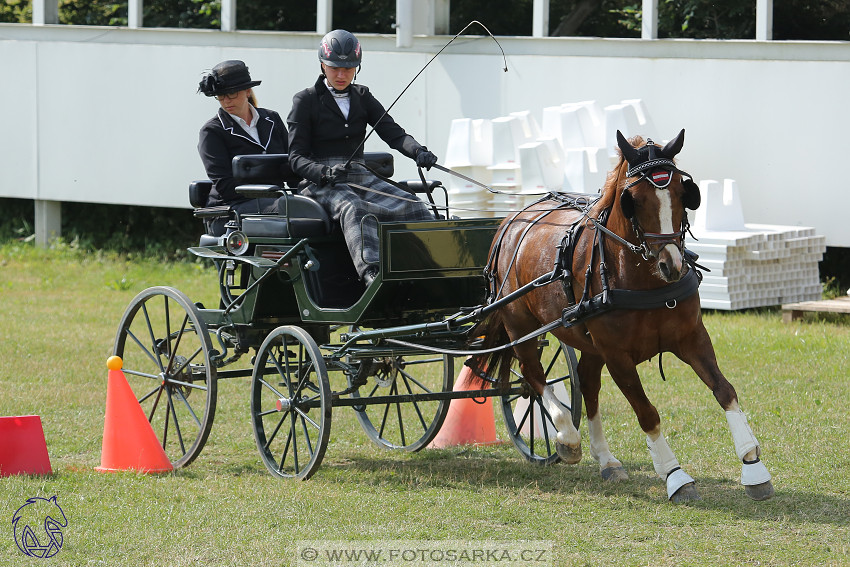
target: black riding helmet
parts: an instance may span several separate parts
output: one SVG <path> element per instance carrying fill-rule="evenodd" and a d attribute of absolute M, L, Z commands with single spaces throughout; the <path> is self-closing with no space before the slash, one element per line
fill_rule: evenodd
<path fill-rule="evenodd" d="M 332 31 L 325 35 L 321 41 L 318 52 L 319 60 L 327 66 L 349 68 L 359 67 L 361 63 L 362 55 L 360 43 L 356 37 L 350 32 L 340 29 Z"/>

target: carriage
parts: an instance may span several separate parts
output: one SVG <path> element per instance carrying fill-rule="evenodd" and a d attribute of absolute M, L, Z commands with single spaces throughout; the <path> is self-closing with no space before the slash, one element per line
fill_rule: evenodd
<path fill-rule="evenodd" d="M 448 199 L 438 208 L 432 193 L 442 185 L 422 179 L 404 185 L 427 196 L 437 218 L 429 221 L 377 223 L 380 248 L 377 277 L 367 288 L 357 279 L 341 234 L 316 202 L 273 185 L 251 182 L 279 176 L 287 156 L 236 156 L 233 176 L 246 181 L 239 191 L 252 198 L 280 194 L 279 215 L 235 215 L 223 237 L 204 236 L 191 253 L 214 262 L 219 277 L 220 305 L 208 309 L 167 286 L 146 289 L 131 302 L 121 321 L 113 350 L 137 385 L 134 389 L 174 466 L 187 466 L 201 451 L 212 427 L 219 379 L 251 375 L 251 419 L 260 456 L 272 475 L 308 479 L 321 463 L 328 442 L 333 407 L 351 407 L 369 438 L 382 447 L 419 451 L 437 435 L 452 399 L 499 397 L 509 436 L 524 457 L 535 464 L 578 463 L 582 457 L 579 424 L 584 403 L 592 454 L 606 482 L 628 479 L 624 466 L 611 452 L 602 427 L 598 396 L 603 365 L 629 402 L 645 435 L 656 474 L 666 483 L 668 498 L 676 502 L 699 499 L 694 479 L 683 470 L 663 434 L 658 411 L 644 393 L 636 365 L 667 351 L 687 363 L 709 388 L 725 414 L 741 469 L 741 482 L 748 496 L 758 501 L 773 497 L 771 477 L 733 386 L 722 373 L 701 316 L 698 289 L 701 278 L 696 256 L 685 249 L 688 213 L 700 206 L 699 187 L 673 160 L 684 144 L 684 130 L 662 147 L 638 136 L 628 140 L 617 131 L 620 156 L 597 199 L 555 192 L 505 218 L 452 219 Z M 452 389 L 456 360 L 466 357 L 470 372 L 479 378 L 480 389 Z M 371 154 L 371 169 L 387 177 L 393 174 L 390 154 Z M 196 183 L 189 187 L 192 204 L 204 203 L 209 184 Z M 252 350 L 250 370 L 227 368 Z M 230 214 L 229 210 L 197 209 L 201 218 Z"/>
<path fill-rule="evenodd" d="M 186 466 L 199 456 L 213 427 L 219 380 L 251 376 L 250 410 L 255 439 L 263 463 L 274 476 L 308 479 L 321 464 L 329 439 L 333 408 L 351 407 L 368 438 L 383 448 L 416 451 L 426 447 L 439 432 L 452 399 L 499 397 L 510 439 L 529 462 L 544 464 L 558 462 L 550 416 L 516 370 L 510 384 L 487 388 L 486 376 L 471 389 L 453 391 L 454 380 L 467 354 L 473 328 L 486 313 L 483 268 L 501 218 L 452 218 L 448 193 L 440 183 L 424 179 L 401 183 L 409 192 L 426 196 L 436 214 L 433 221 L 379 223 L 380 258 L 377 278 L 367 287 L 358 279 L 341 233 L 317 202 L 268 180 L 281 178 L 287 155 L 252 155 L 233 158 L 233 172 L 240 185 L 236 190 L 247 197 L 279 197 L 279 215 L 236 215 L 226 207 L 204 208 L 211 182 L 191 182 L 188 192 L 197 217 L 207 220 L 229 218 L 224 236 L 203 235 L 191 253 L 212 262 L 218 275 L 219 306 L 203 306 L 172 287 L 151 287 L 135 296 L 122 316 L 112 352 L 124 360 L 124 373 L 174 467 Z M 577 361 L 573 349 L 541 335 L 534 339 L 546 366 L 547 382 L 558 386 L 562 405 L 577 428 L 581 414 L 581 397 L 575 372 Z M 394 172 L 391 153 L 366 153 L 367 166 L 388 179 Z"/>

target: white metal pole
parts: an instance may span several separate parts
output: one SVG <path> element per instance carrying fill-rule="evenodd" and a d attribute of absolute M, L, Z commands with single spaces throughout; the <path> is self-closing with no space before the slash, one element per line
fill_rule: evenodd
<path fill-rule="evenodd" d="M 642 0 L 641 36 L 642 39 L 658 39 L 658 0 Z"/>
<path fill-rule="evenodd" d="M 413 44 L 413 0 L 396 0 L 396 45 L 400 48 L 411 47 Z"/>
<path fill-rule="evenodd" d="M 332 31 L 332 26 L 333 4 L 332 0 L 317 0 L 317 15 L 316 30 L 318 34 L 324 35 L 331 31 Z"/>
<path fill-rule="evenodd" d="M 143 27 L 143 0 L 128 0 L 128 28 L 139 28 Z"/>
<path fill-rule="evenodd" d="M 58 11 L 58 0 L 33 0 L 32 8 L 33 10 L 33 25 L 58 24 L 59 22 Z"/>
<path fill-rule="evenodd" d="M 434 31 L 434 35 L 446 35 L 450 34 L 450 0 L 435 0 L 434 15 L 434 22 L 435 26 Z"/>
<path fill-rule="evenodd" d="M 756 40 L 765 41 L 769 41 L 773 39 L 773 0 L 757 0 L 756 5 Z"/>
<path fill-rule="evenodd" d="M 533 16 L 532 37 L 548 37 L 549 33 L 549 10 L 550 4 L 549 0 L 534 0 L 533 5 Z"/>
<path fill-rule="evenodd" d="M 237 0 L 221 0 L 221 31 L 231 32 L 237 30 Z"/>

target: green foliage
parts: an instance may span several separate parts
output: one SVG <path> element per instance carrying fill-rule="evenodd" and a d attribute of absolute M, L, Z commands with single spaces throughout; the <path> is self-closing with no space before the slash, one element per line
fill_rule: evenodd
<path fill-rule="evenodd" d="M 755 36 L 755 1 L 723 0 L 659 0 L 659 36 L 673 38 L 749 39 Z M 612 37 L 640 37 L 642 3 L 638 0 L 550 0 L 550 33 L 557 35 Z M 850 5 L 844 0 L 777 0 L 774 5 L 774 40 L 850 40 Z M 451 0 L 450 33 L 456 33 L 472 20 L 480 20 L 496 35 L 530 36 L 533 16 L 533 0 Z M 316 2 L 269 0 L 241 0 L 237 5 L 237 26 L 241 29 L 273 31 L 311 31 L 315 29 Z M 144 0 L 144 26 L 149 27 L 166 27 L 214 29 L 220 27 L 220 0 Z M 333 25 L 362 33 L 394 33 L 395 5 L 394 0 L 335 0 L 333 4 Z M 127 25 L 127 0 L 59 0 L 60 23 L 82 25 Z M 0 5 L 0 22 L 25 23 L 32 20 L 31 0 L 4 0 Z"/>
<path fill-rule="evenodd" d="M 532 31 L 533 5 L 533 0 L 489 0 L 485 2 L 478 0 L 452 0 L 450 7 L 450 30 L 452 34 L 457 33 L 472 20 L 477 20 L 481 22 L 495 35 L 530 35 Z M 472 29 L 470 33 L 484 33 L 479 29 Z"/>
<path fill-rule="evenodd" d="M 65 246 L 86 251 L 104 250 L 115 253 L 184 260 L 189 258 L 186 248 L 196 244 L 203 231 L 203 222 L 194 218 L 190 210 L 165 208 L 63 202 L 62 207 L 62 242 Z M 10 241 L 32 241 L 34 228 L 34 205 L 32 200 L 22 199 L 0 199 L 0 210 L 5 211 L 0 221 L 0 243 Z"/>
<path fill-rule="evenodd" d="M 199 0 L 150 0 L 143 3 L 143 26 L 148 27 L 162 27 L 208 29 L 220 28 L 220 0 L 211 1 Z"/>
<path fill-rule="evenodd" d="M 3 0 L 0 4 L 0 23 L 28 23 L 32 21 L 32 9 L 31 0 Z"/>
<path fill-rule="evenodd" d="M 128 21 L 127 10 L 127 2 L 118 3 L 109 1 L 75 0 L 61 0 L 59 7 L 59 20 L 61 24 L 80 25 L 95 25 L 126 26 Z"/>

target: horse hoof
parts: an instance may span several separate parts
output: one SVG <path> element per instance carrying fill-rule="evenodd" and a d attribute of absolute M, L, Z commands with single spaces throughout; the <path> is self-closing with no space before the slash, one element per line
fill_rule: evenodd
<path fill-rule="evenodd" d="M 701 498 L 693 482 L 685 484 L 681 487 L 670 497 L 670 501 L 674 503 L 680 503 L 701 500 Z"/>
<path fill-rule="evenodd" d="M 745 486 L 745 492 L 750 498 L 757 501 L 761 501 L 769 499 L 775 494 L 774 488 L 770 480 L 767 482 L 755 485 L 751 485 Z"/>
<path fill-rule="evenodd" d="M 602 478 L 606 481 L 613 482 L 618 482 L 628 480 L 628 475 L 624 467 L 620 466 L 613 466 L 602 469 L 601 474 Z"/>
<path fill-rule="evenodd" d="M 576 464 L 581 460 L 582 454 L 581 443 L 575 447 L 571 447 L 557 442 L 555 444 L 556 452 L 566 464 Z"/>

